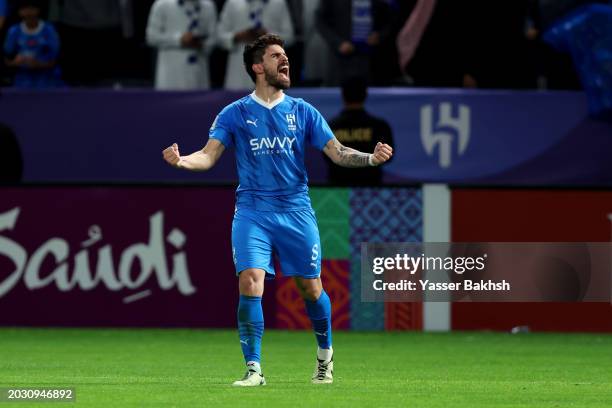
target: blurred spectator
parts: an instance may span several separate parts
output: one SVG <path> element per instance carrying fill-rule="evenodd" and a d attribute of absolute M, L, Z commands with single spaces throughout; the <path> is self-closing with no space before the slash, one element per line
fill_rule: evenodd
<path fill-rule="evenodd" d="M 473 78 L 479 88 L 526 88 L 535 86 L 535 76 L 528 63 L 527 44 L 527 35 L 529 0 L 498 0 L 493 2 L 489 0 L 470 0 L 469 14 L 466 18 L 469 49 L 467 55 L 466 65 L 465 69 Z"/>
<path fill-rule="evenodd" d="M 408 16 L 404 25 L 398 34 L 396 39 L 399 55 L 399 63 L 401 67 L 406 67 L 413 57 L 420 44 L 422 38 L 432 17 L 436 4 L 436 0 L 418 0 Z M 403 14 L 401 17 L 404 18 Z"/>
<path fill-rule="evenodd" d="M 326 85 L 337 85 L 347 78 L 358 76 L 368 78 L 374 83 L 378 83 L 383 78 L 372 78 L 370 74 L 371 58 L 375 53 L 380 44 L 390 40 L 390 10 L 387 2 L 380 0 L 327 0 L 321 2 L 317 11 L 317 27 L 329 46 L 331 52 L 330 69 Z M 377 61 L 383 63 L 386 61 Z"/>
<path fill-rule="evenodd" d="M 211 88 L 223 88 L 225 79 L 226 68 L 227 68 L 228 51 L 221 47 L 217 37 L 217 41 L 209 57 L 209 62 L 211 82 Z M 218 11 L 222 10 L 226 0 L 213 0 L 216 6 L 216 10 Z"/>
<path fill-rule="evenodd" d="M 319 33 L 316 26 L 316 11 L 321 0 L 287 0 L 295 29 L 296 37 L 296 45 L 289 48 L 288 53 L 291 65 L 292 85 L 313 86 L 319 86 L 323 84 L 328 68 L 328 56 L 329 54 L 327 45 Z"/>
<path fill-rule="evenodd" d="M 60 62 L 63 68 L 65 80 L 72 85 L 81 85 L 90 86 L 113 83 L 124 75 L 133 56 L 129 51 L 127 39 L 134 35 L 132 12 L 132 0 L 51 0 L 50 19 L 57 21 L 58 29 L 62 42 L 62 52 L 60 56 Z"/>
<path fill-rule="evenodd" d="M 468 39 L 466 32 L 469 25 L 468 20 L 473 9 L 470 9 L 469 2 L 450 0 L 409 0 L 401 2 L 400 9 L 395 15 L 401 26 L 397 41 L 401 69 L 408 75 L 416 86 L 431 87 L 462 87 L 467 61 Z"/>
<path fill-rule="evenodd" d="M 0 183 L 13 183 L 21 181 L 23 173 L 23 162 L 21 150 L 16 137 L 12 129 L 0 123 L 0 150 L 3 154 L 3 158 L 0 162 Z"/>
<path fill-rule="evenodd" d="M 292 86 L 296 86 L 302 83 L 304 60 L 304 14 L 305 0 L 286 0 L 287 5 L 290 15 L 294 32 L 294 41 L 292 45 L 285 48 L 291 65 L 291 82 Z"/>
<path fill-rule="evenodd" d="M 7 67 L 15 68 L 14 86 L 25 88 L 44 88 L 58 86 L 60 82 L 60 75 L 57 61 L 60 45 L 59 38 L 54 28 L 51 24 L 40 19 L 40 6 L 38 0 L 21 0 L 17 9 L 22 22 L 11 27 L 7 35 L 4 46 Z"/>
<path fill-rule="evenodd" d="M 6 0 L 0 0 L 0 31 L 3 28 L 6 20 L 7 12 L 7 5 Z"/>
<path fill-rule="evenodd" d="M 177 90 L 206 89 L 210 88 L 210 80 L 208 62 L 208 55 L 215 44 L 217 14 L 215 4 L 208 0 L 157 0 L 152 8 L 147 29 L 147 42 L 158 49 L 156 77 L 155 82 L 156 89 L 173 89 Z"/>
<path fill-rule="evenodd" d="M 540 87 L 551 89 L 580 89 L 581 86 L 579 78 L 570 55 L 559 51 L 545 42 L 541 41 L 541 35 L 553 24 L 558 21 L 573 10 L 583 5 L 594 3 L 606 3 L 607 0 L 531 0 L 533 12 L 533 33 L 536 37 L 536 43 L 532 53 L 531 59 L 536 61 L 538 65 L 538 72 L 545 81 Z"/>
<path fill-rule="evenodd" d="M 222 10 L 218 27 L 218 36 L 221 46 L 229 51 L 229 56 L 225 81 L 225 88 L 234 90 L 252 88 L 254 84 L 244 69 L 243 52 L 245 44 L 251 42 L 265 33 L 270 32 L 280 35 L 283 39 L 287 48 L 292 45 L 294 37 L 293 27 L 288 9 L 285 0 L 227 0 Z"/>
<path fill-rule="evenodd" d="M 593 4 L 579 8 L 551 26 L 544 35 L 544 39 L 560 51 L 570 54 L 579 73 L 582 84 L 587 94 L 591 114 L 602 117 L 612 118 L 612 6 L 600 4 Z"/>
<path fill-rule="evenodd" d="M 8 79 L 6 73 L 4 57 L 4 52 L 3 47 L 5 35 L 5 30 L 8 24 L 7 20 L 9 9 L 8 11 L 8 7 L 7 0 L 0 0 L 0 87 L 7 85 Z"/>
<path fill-rule="evenodd" d="M 344 146 L 361 151 L 372 152 L 378 143 L 385 143 L 394 148 L 394 144 L 391 129 L 388 122 L 370 115 L 364 108 L 365 101 L 367 97 L 367 82 L 365 78 L 351 78 L 344 81 L 342 85 L 342 93 L 344 104 L 344 108 L 340 115 L 328 122 L 336 137 Z M 329 167 L 328 180 L 335 185 L 378 185 L 382 182 L 383 174 L 381 166 L 374 167 L 351 169 L 335 165 L 327 158 Z"/>
<path fill-rule="evenodd" d="M 383 0 L 387 5 L 387 9 L 388 17 L 385 18 L 388 22 L 383 31 L 384 34 L 381 39 L 379 46 L 374 48 L 371 60 L 371 72 L 370 77 L 375 79 L 374 85 L 381 86 L 405 85 L 398 61 L 398 52 L 395 41 L 402 26 L 396 22 L 402 7 L 401 4 L 408 0 Z"/>

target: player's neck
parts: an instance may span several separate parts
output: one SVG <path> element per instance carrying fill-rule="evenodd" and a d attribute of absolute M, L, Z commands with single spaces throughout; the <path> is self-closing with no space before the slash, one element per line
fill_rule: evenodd
<path fill-rule="evenodd" d="M 265 102 L 269 104 L 273 103 L 280 98 L 282 98 L 284 94 L 283 90 L 267 85 L 258 85 L 255 90 L 255 95 L 260 99 Z"/>
<path fill-rule="evenodd" d="M 22 22 L 24 26 L 28 31 L 33 32 L 31 31 L 36 31 L 40 25 L 40 20 L 38 19 L 34 20 L 23 20 Z"/>

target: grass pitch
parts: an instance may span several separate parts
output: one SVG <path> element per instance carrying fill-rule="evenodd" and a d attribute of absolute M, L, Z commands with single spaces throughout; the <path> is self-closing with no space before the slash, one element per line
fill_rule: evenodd
<path fill-rule="evenodd" d="M 444 334 L 400 333 L 334 333 L 335 361 L 335 384 L 313 386 L 309 381 L 314 368 L 315 342 L 311 332 L 285 332 L 268 330 L 264 335 L 262 364 L 269 385 L 252 389 L 234 389 L 229 384 L 243 375 L 243 366 L 237 334 L 233 331 L 187 330 L 102 330 L 0 329 L 0 387 L 75 387 L 77 402 L 57 405 L 87 407 L 155 406 L 211 407 L 215 406 L 290 407 L 390 407 L 612 407 L 612 336 L 606 335 L 460 333 Z M 42 406 L 28 403 L 0 403 L 0 408 L 7 406 Z"/>

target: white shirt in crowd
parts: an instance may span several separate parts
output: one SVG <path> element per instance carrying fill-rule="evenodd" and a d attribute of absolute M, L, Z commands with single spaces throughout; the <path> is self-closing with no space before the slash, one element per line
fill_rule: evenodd
<path fill-rule="evenodd" d="M 265 29 L 269 32 L 277 34 L 283 38 L 286 47 L 292 44 L 294 38 L 293 27 L 288 9 L 285 0 L 227 0 L 221 13 L 218 28 L 218 39 L 220 46 L 229 51 L 228 61 L 225 80 L 225 88 L 232 90 L 248 89 L 253 88 L 254 84 L 244 69 L 243 57 L 244 43 L 234 43 L 234 35 L 238 32 L 253 28 L 260 27 Z"/>
<path fill-rule="evenodd" d="M 319 80 L 324 81 L 328 71 L 328 45 L 316 29 L 316 11 L 321 0 L 303 0 L 304 37 L 304 70 L 303 74 L 305 80 Z"/>
<path fill-rule="evenodd" d="M 216 30 L 217 14 L 216 7 L 211 0 L 156 0 L 151 9 L 147 29 L 147 40 L 148 44 L 158 49 L 155 85 L 156 89 L 165 90 L 209 89 L 210 85 L 210 78 L 208 62 L 208 55 L 216 43 Z M 190 32 L 195 36 L 202 39 L 202 49 L 185 48 L 181 47 L 181 38 L 186 32 Z"/>

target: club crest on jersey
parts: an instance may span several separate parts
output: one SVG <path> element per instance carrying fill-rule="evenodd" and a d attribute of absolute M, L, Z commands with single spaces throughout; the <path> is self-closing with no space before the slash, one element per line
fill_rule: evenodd
<path fill-rule="evenodd" d="M 296 123 L 297 123 L 295 114 L 288 114 L 287 113 L 286 118 L 288 125 L 288 130 L 291 131 L 295 131 L 297 130 L 297 126 Z"/>

